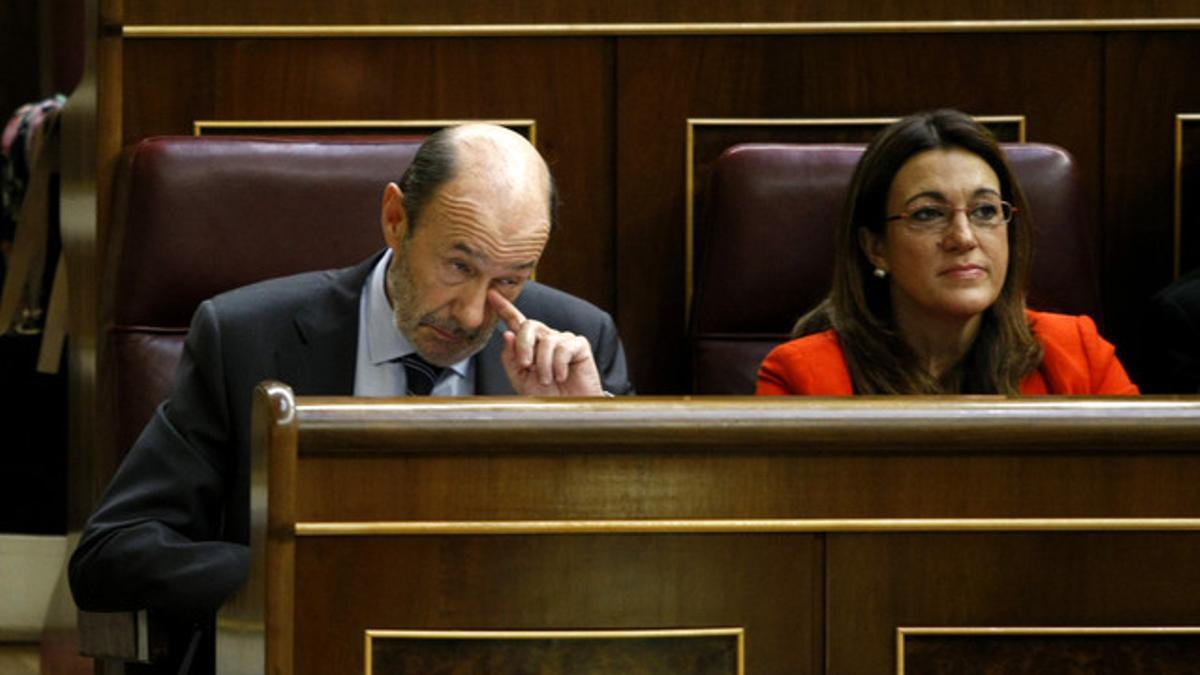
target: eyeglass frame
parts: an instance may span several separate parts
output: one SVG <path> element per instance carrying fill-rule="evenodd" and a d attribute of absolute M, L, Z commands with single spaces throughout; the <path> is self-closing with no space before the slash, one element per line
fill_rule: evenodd
<path fill-rule="evenodd" d="M 957 207 L 943 201 L 933 202 L 949 209 L 945 223 L 938 227 L 927 227 L 925 223 L 913 220 L 911 216 L 915 211 L 932 206 L 932 203 L 925 203 L 911 207 L 897 214 L 890 215 L 885 217 L 885 222 L 902 220 L 915 230 L 926 232 L 940 232 L 945 230 L 954 219 L 954 215 L 960 212 L 965 214 L 969 223 L 974 227 L 990 229 L 1009 224 L 1019 212 L 1018 207 L 1005 200 L 998 201 L 1002 216 L 1006 206 L 1008 210 L 1008 218 L 1002 218 L 995 223 L 985 222 L 981 224 L 975 222 L 971 217 L 969 212 L 974 208 L 984 204 L 990 205 L 993 203 L 984 201 L 965 206 Z"/>

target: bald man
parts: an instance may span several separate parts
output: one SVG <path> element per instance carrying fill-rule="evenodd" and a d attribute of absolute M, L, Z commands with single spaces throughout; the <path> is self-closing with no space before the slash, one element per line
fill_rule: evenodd
<path fill-rule="evenodd" d="M 70 585 L 80 608 L 98 611 L 156 609 L 186 616 L 205 616 L 244 581 L 248 568 L 250 410 L 253 387 L 265 378 L 285 381 L 299 395 L 359 395 L 363 396 L 504 394 L 592 396 L 632 393 L 620 340 L 610 317 L 591 304 L 530 280 L 554 227 L 556 197 L 553 180 L 542 158 L 524 138 L 502 127 L 469 125 L 438 132 L 425 141 L 399 184 L 391 183 L 382 192 L 381 224 L 387 248 L 356 267 L 271 280 L 226 293 L 202 303 L 193 319 L 170 398 L 158 410 L 127 457 L 88 523 L 70 565 Z"/>

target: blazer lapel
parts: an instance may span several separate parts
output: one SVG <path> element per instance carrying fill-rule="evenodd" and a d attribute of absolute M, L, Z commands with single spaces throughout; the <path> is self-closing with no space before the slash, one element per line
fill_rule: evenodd
<path fill-rule="evenodd" d="M 329 288 L 310 305 L 297 313 L 294 318 L 295 331 L 294 338 L 280 345 L 276 354 L 283 380 L 291 386 L 297 395 L 353 395 L 356 362 L 359 316 L 359 298 L 366 278 L 383 252 L 354 267 L 332 272 Z"/>

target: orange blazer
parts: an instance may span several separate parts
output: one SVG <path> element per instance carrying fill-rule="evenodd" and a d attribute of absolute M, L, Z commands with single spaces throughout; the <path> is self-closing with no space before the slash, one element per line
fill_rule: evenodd
<path fill-rule="evenodd" d="M 1052 394 L 1099 394 L 1126 395 L 1139 393 L 1115 355 L 1115 347 L 1100 336 L 1093 321 L 1088 316 L 1072 316 L 1026 310 L 1034 336 L 1043 346 L 1044 353 L 1041 365 L 1020 381 L 1021 393 L 1027 395 Z M 836 331 L 828 330 L 787 342 L 772 349 L 759 369 L 756 394 L 763 395 L 849 396 L 855 393 Z"/>

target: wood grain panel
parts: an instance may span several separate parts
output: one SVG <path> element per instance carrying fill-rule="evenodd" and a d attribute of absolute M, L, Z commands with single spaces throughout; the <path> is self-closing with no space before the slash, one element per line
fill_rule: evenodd
<path fill-rule="evenodd" d="M 1175 198 L 1177 202 L 1176 227 L 1176 271 L 1181 275 L 1186 271 L 1200 268 L 1200 111 L 1180 117 L 1177 123 L 1177 182 Z"/>
<path fill-rule="evenodd" d="M 1189 634 L 1117 634 L 1093 635 L 1082 629 L 1078 634 L 1052 635 L 1010 635 L 912 636 L 905 640 L 903 675 L 949 675 L 983 671 L 991 675 L 1039 675 L 1044 673 L 1083 672 L 1107 675 L 1141 675 L 1194 672 L 1200 660 L 1200 629 L 1195 629 Z"/>
<path fill-rule="evenodd" d="M 926 513 L 1053 516 L 1075 509 L 1097 517 L 1135 515 L 1160 495 L 1195 528 L 1198 418 L 1188 400 L 1040 401 L 950 397 L 871 400 L 708 398 L 553 401 L 300 398 L 294 408 L 283 387 L 271 408 L 260 389 L 255 427 L 285 430 L 254 444 L 257 457 L 267 452 L 286 474 L 269 476 L 267 515 L 270 523 L 267 560 L 295 558 L 295 587 L 287 589 L 282 565 L 255 565 L 238 599 L 254 601 L 256 584 L 282 569 L 264 601 L 269 609 L 280 595 L 295 605 L 294 662 L 303 674 L 361 665 L 364 630 L 497 629 L 501 630 L 730 627 L 745 629 L 748 673 L 887 672 L 897 626 L 1166 624 L 1198 618 L 1191 594 L 1200 561 L 1200 529 L 1118 532 L 1099 522 L 1082 531 L 985 533 L 839 532 L 832 523 L 809 530 L 573 531 L 560 525 L 588 510 L 645 520 L 685 519 L 695 513 L 766 513 L 775 508 L 833 511 L 845 504 L 894 516 L 914 508 Z M 494 521 L 520 514 L 559 528 L 540 531 L 312 531 L 305 516 L 382 525 L 406 508 L 416 517 L 443 522 L 464 516 Z M 975 460 L 1005 459 L 1005 443 L 1024 438 L 1023 465 L 985 465 L 970 477 Z M 1062 432 L 1083 444 L 1072 452 L 1044 447 Z M 295 492 L 275 489 L 297 462 Z M 261 509 L 256 509 L 251 546 L 263 539 Z M 418 464 L 451 460 L 444 471 L 424 472 Z M 292 649 L 291 632 L 276 638 L 276 649 Z M 369 466 L 369 471 L 340 471 L 336 464 Z M 837 456 L 849 462 L 831 469 L 823 462 Z M 1160 467 L 1130 466 L 1130 455 Z"/>
<path fill-rule="evenodd" d="M 334 456 L 306 459 L 298 476 L 301 492 L 310 496 L 297 507 L 300 521 L 354 520 L 485 520 L 693 518 L 723 519 L 786 518 L 1193 517 L 1200 513 L 1200 458 L 1183 454 L 1128 456 L 1020 452 L 1006 453 L 847 453 L 801 452 L 764 454 L 695 445 L 681 453 L 682 446 L 670 455 L 639 453 L 623 447 L 616 455 L 597 444 L 578 454 L 467 453 L 433 456 L 419 450 L 411 456 L 371 457 Z M 388 490 L 396 475 L 426 487 L 421 490 Z M 612 498 L 617 485 L 621 499 Z"/>
<path fill-rule="evenodd" d="M 491 537 L 430 537 L 302 539 L 297 542 L 296 619 L 296 675 L 362 671 L 363 632 L 368 629 L 574 629 L 738 627 L 746 629 L 746 672 L 761 675 L 821 673 L 822 636 L 819 538 L 815 535 Z"/>
<path fill-rule="evenodd" d="M 515 401 L 508 399 L 400 399 L 367 403 L 353 399 L 310 399 L 298 414 L 308 430 L 300 439 L 299 489 L 309 495 L 297 504 L 299 520 L 502 520 L 608 518 L 743 518 L 1194 517 L 1200 510 L 1197 402 L 1185 399 L 1019 400 L 979 397 L 837 399 L 720 397 L 687 399 L 645 397 L 633 399 Z M 421 489 L 394 490 L 396 475 Z"/>
<path fill-rule="evenodd" d="M 368 631 L 366 675 L 399 675 L 407 673 L 482 672 L 491 675 L 514 675 L 549 671 L 582 675 L 604 675 L 608 673 L 638 673 L 646 675 L 742 675 L 741 629 L 660 629 L 649 631 L 626 629 L 611 631 Z"/>
<path fill-rule="evenodd" d="M 537 121 L 539 146 L 557 177 L 562 202 L 560 230 L 554 235 L 537 273 L 540 279 L 612 310 L 615 306 L 612 215 L 612 106 L 611 44 L 599 39 L 508 40 L 504 39 L 430 40 L 168 40 L 128 41 L 125 56 L 125 143 L 156 134 L 191 134 L 193 120 L 533 119 Z"/>
<path fill-rule="evenodd" d="M 618 40 L 617 184 L 619 321 L 639 390 L 648 393 L 686 392 L 686 360 L 680 349 L 664 349 L 664 345 L 684 345 L 684 149 L 686 121 L 689 117 L 818 117 L 901 116 L 921 109 L 950 106 L 981 114 L 1024 114 L 1028 121 L 1028 140 L 1059 144 L 1073 153 L 1081 165 L 1085 189 L 1098 210 L 1102 38 L 1090 35 L 1051 34 L 1045 35 L 925 35 L 918 39 L 897 35 L 859 36 L 679 38 L 623 38 Z M 732 270 L 755 261 L 727 261 Z"/>
<path fill-rule="evenodd" d="M 1200 613 L 1192 591 L 1200 580 L 1200 533 L 1104 533 L 1042 534 L 1016 533 L 983 535 L 829 535 L 827 540 L 828 608 L 828 672 L 895 672 L 896 628 L 903 626 L 1133 626 L 1198 625 Z"/>
<path fill-rule="evenodd" d="M 1135 378 L 1142 377 L 1143 367 L 1139 347 L 1145 307 L 1151 295 L 1172 280 L 1173 207 L 1175 115 L 1200 110 L 1200 82 L 1193 73 L 1195 64 L 1200 63 L 1200 41 L 1195 33 L 1175 35 L 1130 34 L 1109 36 L 1106 40 L 1105 133 L 1103 141 L 1105 184 L 1103 225 L 1108 241 L 1103 253 L 1103 288 L 1112 339 L 1116 341 Z"/>
<path fill-rule="evenodd" d="M 1195 16 L 1194 7 L 1185 0 L 1162 0 L 1150 3 L 1127 0 L 1108 0 L 1068 5 L 1027 0 L 1006 1 L 994 0 L 966 4 L 950 0 L 926 0 L 916 3 L 899 0 L 878 0 L 850 4 L 805 2 L 801 0 L 741 0 L 727 3 L 697 2 L 690 0 L 621 0 L 605 3 L 579 2 L 575 0 L 545 0 L 533 3 L 481 3 L 462 0 L 437 3 L 406 3 L 401 12 L 390 0 L 358 0 L 354 2 L 327 3 L 320 0 L 263 0 L 198 3 L 182 0 L 124 0 L 128 23 L 166 24 L 227 23 L 265 24 L 516 23 L 757 21 L 847 21 L 940 19 L 945 20 L 1063 18 L 1106 18 Z"/>
<path fill-rule="evenodd" d="M 21 105 L 41 97 L 40 58 L 41 53 L 38 5 L 34 3 L 16 2 L 0 3 L 0 64 L 5 64 L 0 69 L 0 118 L 6 123 L 10 115 Z"/>

